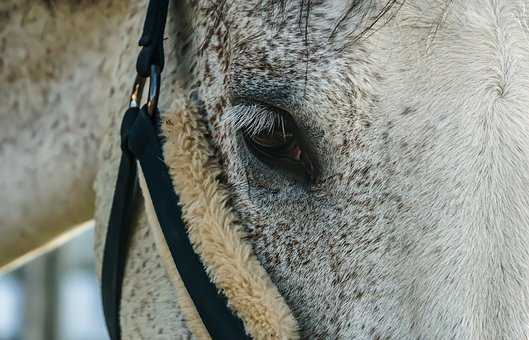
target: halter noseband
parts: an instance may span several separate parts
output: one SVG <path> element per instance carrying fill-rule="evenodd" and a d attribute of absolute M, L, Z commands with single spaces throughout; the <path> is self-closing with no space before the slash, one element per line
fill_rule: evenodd
<path fill-rule="evenodd" d="M 103 257 L 102 280 L 102 297 L 104 314 L 110 338 L 114 340 L 121 340 L 120 313 L 120 305 L 124 271 L 139 190 L 137 170 L 137 163 L 141 167 L 160 227 L 182 281 L 198 312 L 206 329 L 213 339 L 250 339 L 245 331 L 243 323 L 227 306 L 227 299 L 210 280 L 199 257 L 194 250 L 188 236 L 179 204 L 179 199 L 173 188 L 172 181 L 166 165 L 163 161 L 162 141 L 160 137 L 160 114 L 157 106 L 160 90 L 160 77 L 164 64 L 163 40 L 169 0 L 150 0 L 143 31 L 139 44 L 142 48 L 136 63 L 137 74 L 130 97 L 129 107 L 123 118 L 121 128 L 121 146 L 122 152 L 107 232 Z M 149 78 L 149 91 L 147 103 L 141 107 L 141 97 L 147 78 Z"/>

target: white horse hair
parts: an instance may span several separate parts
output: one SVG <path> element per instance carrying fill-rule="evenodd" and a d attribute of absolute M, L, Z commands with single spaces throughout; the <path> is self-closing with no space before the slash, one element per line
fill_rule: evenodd
<path fill-rule="evenodd" d="M 237 1 L 184 1 L 172 5 L 167 28 L 167 58 L 160 107 L 170 114 L 176 100 L 194 106 L 208 128 L 207 138 L 222 168 L 220 180 L 255 255 L 297 319 L 301 338 L 382 339 L 529 339 L 529 2 L 522 0 L 369 0 Z M 118 127 L 134 71 L 137 43 L 145 11 L 145 1 L 94 2 L 10 0 L 0 6 L 1 89 L 0 126 L 0 265 L 4 265 L 68 230 L 76 223 L 95 217 L 97 234 L 95 249 L 99 266 L 119 155 Z M 143 211 L 136 224 L 126 271 L 122 315 L 124 339 L 192 338 Z M 294 178 L 286 167 L 258 159 L 248 147 L 248 138 L 278 127 L 283 119 L 295 122 L 296 134 L 303 138 L 302 150 L 319 168 L 309 185 Z"/>

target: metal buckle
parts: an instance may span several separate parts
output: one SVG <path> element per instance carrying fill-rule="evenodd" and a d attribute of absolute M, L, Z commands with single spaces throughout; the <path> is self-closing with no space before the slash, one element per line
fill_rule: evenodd
<path fill-rule="evenodd" d="M 149 77 L 144 77 L 137 75 L 135 80 L 133 86 L 129 99 L 129 107 L 141 107 L 141 102 L 143 91 L 147 78 L 149 78 L 149 91 L 147 101 L 147 110 L 148 114 L 152 116 L 156 113 L 157 109 L 160 91 L 160 73 L 158 65 L 151 65 L 151 68 Z"/>

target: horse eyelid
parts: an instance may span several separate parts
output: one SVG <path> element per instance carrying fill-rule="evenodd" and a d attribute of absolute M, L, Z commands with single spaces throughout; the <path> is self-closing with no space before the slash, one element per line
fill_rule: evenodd
<path fill-rule="evenodd" d="M 280 111 L 277 109 L 261 103 L 239 103 L 228 110 L 222 117 L 221 124 L 228 126 L 236 131 L 244 131 L 249 136 L 253 136 L 266 131 L 271 132 L 274 128 L 284 126 L 288 113 Z"/>

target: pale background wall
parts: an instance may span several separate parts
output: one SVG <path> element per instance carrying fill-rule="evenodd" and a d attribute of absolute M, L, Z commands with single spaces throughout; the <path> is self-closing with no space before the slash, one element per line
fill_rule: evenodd
<path fill-rule="evenodd" d="M 104 323 L 101 307 L 99 284 L 96 279 L 93 251 L 93 227 L 59 248 L 26 264 L 15 271 L 7 274 L 0 275 L 0 340 L 108 340 Z"/>

